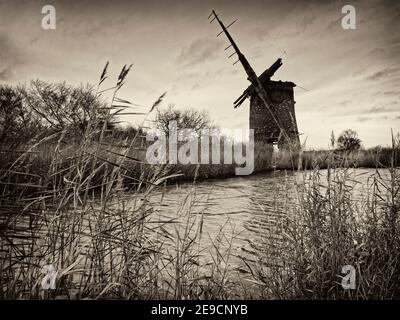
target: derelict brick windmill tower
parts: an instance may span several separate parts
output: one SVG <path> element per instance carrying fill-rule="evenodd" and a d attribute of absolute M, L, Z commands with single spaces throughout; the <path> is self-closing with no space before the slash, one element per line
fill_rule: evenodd
<path fill-rule="evenodd" d="M 266 70 L 258 77 L 243 54 L 240 51 L 236 44 L 227 30 L 236 20 L 226 28 L 214 10 L 208 18 L 214 17 L 211 21 L 217 20 L 222 29 L 218 36 L 224 32 L 231 44 L 225 50 L 233 46 L 235 52 L 228 57 L 230 57 L 237 53 L 238 59 L 234 64 L 241 62 L 247 74 L 251 84 L 234 103 L 234 108 L 238 107 L 244 102 L 246 98 L 250 97 L 250 129 L 254 129 L 254 139 L 256 144 L 259 143 L 276 144 L 280 149 L 289 147 L 291 150 L 299 147 L 300 143 L 295 111 L 294 93 L 293 89 L 296 85 L 292 82 L 272 81 L 271 78 L 282 64 L 282 59 L 279 58 L 271 67 Z"/>

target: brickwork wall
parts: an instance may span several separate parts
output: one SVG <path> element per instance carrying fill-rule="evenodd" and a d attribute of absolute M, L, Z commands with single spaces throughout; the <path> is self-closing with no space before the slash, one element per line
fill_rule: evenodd
<path fill-rule="evenodd" d="M 282 125 L 294 144 L 299 144 L 297 123 L 295 113 L 295 105 L 293 87 L 296 85 L 290 82 L 273 81 L 269 81 L 263 85 L 272 103 L 272 108 L 281 125 Z M 280 135 L 281 131 L 277 123 L 276 123 L 268 110 L 256 94 L 255 94 L 250 97 L 250 128 L 254 130 L 255 142 L 264 143 L 272 143 L 285 144 L 284 140 L 278 141 L 279 137 L 283 138 L 283 135 Z"/>

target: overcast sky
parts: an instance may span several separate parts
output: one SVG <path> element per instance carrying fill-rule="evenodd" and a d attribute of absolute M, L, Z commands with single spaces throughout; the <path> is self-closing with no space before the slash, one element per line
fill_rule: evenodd
<path fill-rule="evenodd" d="M 228 59 L 230 52 L 224 51 L 227 41 L 224 36 L 216 37 L 220 30 L 217 24 L 208 24 L 207 17 L 214 8 L 226 24 L 239 19 L 229 30 L 258 75 L 265 70 L 286 50 L 283 65 L 274 76 L 274 80 L 291 81 L 308 90 L 295 87 L 296 114 L 302 142 L 306 139 L 308 148 L 326 148 L 332 129 L 337 135 L 344 129 L 351 128 L 356 130 L 366 147 L 390 144 L 390 128 L 397 132 L 400 128 L 400 65 L 400 1 L 250 1 L 227 0 L 223 1 L 196 0 L 130 1 L 38 1 L 0 0 L 0 83 L 24 83 L 36 78 L 51 81 L 65 81 L 73 84 L 96 83 L 106 61 L 111 61 L 110 73 L 115 79 L 120 68 L 127 63 L 135 63 L 121 96 L 148 107 L 166 90 L 167 95 L 162 108 L 172 103 L 181 108 L 189 107 L 208 110 L 214 122 L 222 128 L 248 128 L 249 100 L 238 109 L 233 109 L 232 103 L 249 84 L 240 63 L 233 66 L 234 58 Z M 42 30 L 41 25 L 41 7 L 50 3 L 56 8 L 57 20 L 56 30 Z M 344 30 L 341 26 L 341 9 L 344 4 L 352 4 L 356 8 L 357 30 Z"/>

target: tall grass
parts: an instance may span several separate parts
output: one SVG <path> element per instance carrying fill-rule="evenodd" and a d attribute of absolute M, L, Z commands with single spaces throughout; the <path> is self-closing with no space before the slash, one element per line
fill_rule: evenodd
<path fill-rule="evenodd" d="M 145 227 L 150 211 L 146 204 L 146 196 L 159 184 L 163 181 L 162 172 L 156 172 L 153 176 L 140 179 L 132 178 L 136 187 L 144 185 L 143 201 L 132 209 L 126 210 L 123 203 L 117 199 L 122 190 L 121 182 L 123 178 L 130 178 L 124 166 L 131 146 L 125 147 L 117 157 L 103 144 L 108 121 L 111 117 L 118 93 L 130 68 L 124 67 L 113 90 L 111 103 L 105 118 L 95 118 L 93 124 L 88 125 L 84 136 L 78 145 L 64 145 L 65 132 L 59 132 L 38 142 L 34 142 L 20 157 L 3 167 L 1 179 L 2 183 L 1 212 L 1 298 L 33 298 L 60 297 L 75 298 L 112 296 L 130 298 L 139 295 L 146 295 L 149 281 L 147 275 L 152 272 L 153 264 L 158 252 L 159 244 L 154 241 L 152 231 Z M 51 263 L 58 272 L 57 281 L 57 289 L 44 294 L 39 279 L 42 279 L 41 266 Z M 44 143 L 51 141 L 55 149 L 50 153 L 40 153 Z M 46 175 L 41 174 L 40 169 L 47 169 Z M 104 82 L 106 70 L 99 82 Z M 97 123 L 103 123 L 102 129 L 98 129 Z M 39 160 L 40 166 L 34 163 Z"/>
<path fill-rule="evenodd" d="M 151 166 L 140 160 L 144 150 L 138 150 L 141 129 L 137 131 L 133 139 L 115 143 L 107 132 L 108 124 L 116 114 L 121 114 L 121 103 L 125 104 L 124 109 L 129 108 L 130 102 L 119 97 L 120 90 L 131 67 L 124 66 L 115 85 L 110 89 L 112 98 L 106 113 L 102 112 L 89 123 L 81 140 L 66 144 L 66 131 L 57 132 L 38 141 L 33 140 L 20 152 L 8 152 L 2 160 L 0 214 L 1 259 L 0 264 L 0 298 L 15 299 L 46 299 L 121 298 L 125 299 L 170 298 L 218 298 L 225 292 L 223 270 L 219 265 L 201 265 L 199 244 L 202 234 L 202 212 L 194 213 L 195 189 L 184 197 L 177 215 L 181 220 L 179 225 L 175 218 L 155 219 L 156 213 L 149 200 L 155 191 L 162 189 L 168 179 L 178 178 L 179 174 L 170 174 L 171 170 L 165 166 Z M 42 267 L 51 264 L 57 272 L 55 290 L 43 290 L 41 282 L 44 276 Z M 107 75 L 107 65 L 99 81 L 98 93 Z M 162 102 L 163 95 L 149 109 L 147 116 Z M 128 197 L 125 192 L 128 186 L 130 191 Z M 217 243 L 214 250 L 219 251 Z"/>
<path fill-rule="evenodd" d="M 232 264 L 234 232 L 229 233 L 229 221 L 220 227 L 218 234 L 207 241 L 208 248 L 203 243 L 208 235 L 204 229 L 205 209 L 199 210 L 196 186 L 198 179 L 230 175 L 235 166 L 229 165 L 219 167 L 196 165 L 182 167 L 149 165 L 143 161 L 144 150 L 138 140 L 142 131 L 138 130 L 131 140 L 115 140 L 108 133 L 107 125 L 116 113 L 121 114 L 121 102 L 127 110 L 131 103 L 118 95 L 131 67 L 123 67 L 116 83 L 110 90 L 112 98 L 106 111 L 92 119 L 81 140 L 66 144 L 66 131 L 60 131 L 31 142 L 22 149 L 2 154 L 0 209 L 0 298 L 5 299 L 100 299 L 104 298 L 143 299 L 164 298 L 189 299 L 268 298 L 276 299 L 297 298 L 317 299 L 346 298 L 356 299 L 373 298 L 390 299 L 400 297 L 399 169 L 398 164 L 399 140 L 394 138 L 391 151 L 374 150 L 368 158 L 374 168 L 387 167 L 383 172 L 377 168 L 362 196 L 354 192 L 355 177 L 350 168 L 359 166 L 362 153 L 352 154 L 330 152 L 288 154 L 284 152 L 272 154 L 269 146 L 256 148 L 257 170 L 286 168 L 295 172 L 296 185 L 285 189 L 286 197 L 292 197 L 294 189 L 296 201 L 275 217 L 273 227 L 266 228 L 262 243 L 255 252 L 255 262 L 243 259 L 243 267 Z M 161 192 L 160 205 L 167 206 L 163 201 L 166 182 L 182 178 L 182 173 L 193 182 L 187 194 L 183 194 L 174 216 L 166 218 L 159 213 L 150 199 Z M 341 267 L 352 264 L 357 270 L 356 290 L 344 290 L 341 286 Z M 43 265 L 52 265 L 57 271 L 56 290 L 44 290 L 41 286 Z M 98 94 L 107 75 L 106 67 L 99 81 Z M 163 95 L 149 109 L 147 116 L 161 103 Z M 268 210 L 261 205 L 260 210 L 267 216 Z"/>
<path fill-rule="evenodd" d="M 399 150 L 399 138 L 393 140 L 393 147 L 390 166 L 383 171 L 378 169 L 370 176 L 362 194 L 356 194 L 357 177 L 352 169 L 338 166 L 334 160 L 335 154 L 330 152 L 325 175 L 318 167 L 310 171 L 305 171 L 298 175 L 296 187 L 296 205 L 286 215 L 282 215 L 272 230 L 264 236 L 265 245 L 259 252 L 259 262 L 255 268 L 250 270 L 260 284 L 258 288 L 263 298 L 292 299 L 400 299 L 400 293 L 400 179 L 400 171 L 396 165 L 396 156 Z M 342 268 L 348 264 L 356 269 L 356 286 L 354 290 L 342 288 L 341 282 L 343 277 Z"/>

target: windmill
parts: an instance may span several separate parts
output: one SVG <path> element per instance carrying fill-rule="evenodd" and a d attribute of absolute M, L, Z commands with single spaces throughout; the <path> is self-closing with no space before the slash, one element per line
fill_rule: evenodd
<path fill-rule="evenodd" d="M 227 50 L 231 47 L 235 50 L 229 57 L 230 58 L 236 54 L 238 58 L 234 65 L 239 61 L 244 69 L 251 84 L 234 103 L 234 108 L 238 107 L 248 98 L 250 98 L 250 129 L 254 130 L 255 143 L 277 144 L 279 148 L 296 148 L 300 146 L 299 134 L 298 132 L 294 106 L 295 105 L 293 88 L 296 86 L 293 82 L 274 81 L 270 79 L 282 65 L 282 59 L 279 58 L 258 77 L 246 58 L 240 50 L 227 29 L 234 24 L 236 20 L 226 27 L 214 10 L 209 16 L 211 24 L 215 19 L 223 30 L 217 36 L 224 33 L 231 44 L 224 49 Z"/>

